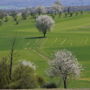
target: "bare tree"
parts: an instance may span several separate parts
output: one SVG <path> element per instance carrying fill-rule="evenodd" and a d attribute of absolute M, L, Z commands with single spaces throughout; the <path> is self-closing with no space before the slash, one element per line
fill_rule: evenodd
<path fill-rule="evenodd" d="M 14 38 L 12 42 L 11 46 L 10 59 L 10 69 L 9 73 L 10 71 L 9 75 L 10 81 L 12 78 L 12 70 L 13 62 L 14 52 L 16 40 L 16 38 Z"/>
<path fill-rule="evenodd" d="M 59 77 L 63 79 L 64 87 L 65 88 L 67 88 L 67 80 L 70 76 L 71 79 L 71 75 L 73 77 L 79 77 L 80 75 L 80 73 L 82 69 L 81 65 L 79 64 L 76 57 L 72 55 L 73 54 L 69 51 L 65 50 L 60 50 L 62 51 L 58 51 L 55 55 L 55 59 L 49 62 L 50 66 L 48 72 L 49 75 L 51 76 L 55 76 Z"/>
<path fill-rule="evenodd" d="M 36 20 L 36 26 L 40 32 L 42 32 L 44 34 L 44 38 L 46 36 L 47 32 L 51 30 L 51 29 L 54 24 L 54 20 L 49 16 L 45 15 L 40 15 L 42 16 L 38 16 Z"/>

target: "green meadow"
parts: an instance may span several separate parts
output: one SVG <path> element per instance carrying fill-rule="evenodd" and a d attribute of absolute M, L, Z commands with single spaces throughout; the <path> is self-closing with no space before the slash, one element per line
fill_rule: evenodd
<path fill-rule="evenodd" d="M 57 79 L 53 79 L 48 77 L 46 73 L 46 71 L 48 67 L 48 61 L 53 59 L 54 55 L 54 53 L 58 51 L 58 50 L 65 49 L 72 51 L 72 52 L 78 59 L 78 60 L 82 65 L 84 69 L 81 74 L 81 77 L 75 80 L 73 79 L 68 81 L 68 87 L 71 88 L 90 88 L 90 14 L 89 12 L 82 15 L 81 15 L 70 17 L 64 18 L 66 17 L 60 17 L 56 16 L 55 21 L 55 25 L 53 28 L 52 32 L 48 33 L 46 37 L 47 38 L 39 38 L 43 36 L 43 34 L 39 32 L 35 26 L 35 21 L 30 17 L 29 16 L 27 20 L 21 20 L 21 18 L 19 18 L 20 21 L 18 25 L 17 26 L 11 17 L 9 17 L 9 22 L 4 22 L 3 25 L 0 26 L 0 60 L 3 56 L 7 56 L 8 57 L 10 53 L 10 51 L 12 44 L 13 39 L 16 38 L 16 42 L 15 46 L 14 57 L 13 65 L 17 65 L 21 60 L 27 60 L 32 62 L 36 65 L 37 69 L 36 71 L 38 75 L 42 76 L 46 81 L 48 80 L 51 82 L 55 81 L 55 82 L 59 81 Z M 62 82 L 60 87 L 62 87 L 63 83 Z"/>

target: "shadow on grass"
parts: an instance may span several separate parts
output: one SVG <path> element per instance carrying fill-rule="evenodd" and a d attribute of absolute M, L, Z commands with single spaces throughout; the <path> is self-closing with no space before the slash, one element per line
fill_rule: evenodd
<path fill-rule="evenodd" d="M 43 39 L 48 37 L 39 36 L 41 37 L 28 37 L 24 39 Z"/>

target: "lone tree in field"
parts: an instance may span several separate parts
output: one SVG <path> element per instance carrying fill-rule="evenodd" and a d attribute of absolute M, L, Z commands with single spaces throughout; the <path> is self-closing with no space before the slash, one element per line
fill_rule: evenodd
<path fill-rule="evenodd" d="M 67 78 L 68 80 L 70 76 L 70 79 L 72 75 L 72 77 L 76 77 L 80 76 L 80 73 L 82 69 L 80 64 L 78 62 L 76 57 L 72 55 L 73 54 L 69 51 L 65 50 L 60 50 L 62 51 L 58 51 L 55 55 L 55 59 L 51 61 L 50 61 L 49 65 L 50 63 L 49 71 L 48 69 L 48 74 L 53 77 L 56 76 L 62 78 L 64 84 L 64 88 L 67 88 Z"/>
<path fill-rule="evenodd" d="M 36 26 L 40 32 L 42 32 L 44 34 L 44 38 L 46 36 L 47 32 L 51 31 L 52 28 L 54 24 L 54 20 L 49 16 L 45 15 L 40 15 L 42 16 L 38 16 L 36 20 Z"/>

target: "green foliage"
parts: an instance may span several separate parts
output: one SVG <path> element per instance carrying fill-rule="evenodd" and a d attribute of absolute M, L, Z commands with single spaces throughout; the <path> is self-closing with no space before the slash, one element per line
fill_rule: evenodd
<path fill-rule="evenodd" d="M 9 74 L 9 67 L 10 67 L 8 63 L 7 58 L 4 57 L 0 62 L 0 89 L 28 89 L 35 88 L 39 87 L 44 84 L 44 81 L 42 77 L 37 76 L 35 71 L 31 66 L 27 66 L 20 63 L 16 66 L 15 66 L 13 70 L 12 78 L 10 81 Z"/>
<path fill-rule="evenodd" d="M 11 15 L 17 26 L 19 24 L 18 15 L 19 14 L 15 11 L 12 11 L 10 15 L 10 17 Z"/>
<path fill-rule="evenodd" d="M 2 20 L 0 20 L 0 27 L 2 24 Z"/>
<path fill-rule="evenodd" d="M 6 89 L 9 83 L 10 83 L 9 74 L 9 65 L 7 63 L 7 58 L 3 57 L 5 58 L 2 58 L 1 62 L 0 60 L 0 89 Z"/>
<path fill-rule="evenodd" d="M 39 86 L 41 87 L 46 83 L 43 77 L 40 76 L 36 76 L 37 80 Z"/>
<path fill-rule="evenodd" d="M 9 88 L 20 89 L 25 89 L 36 88 L 37 87 L 37 83 L 36 76 L 34 71 L 31 67 L 22 65 L 23 64 L 19 64 L 15 69 L 13 75 L 12 83 L 9 85 Z"/>
<path fill-rule="evenodd" d="M 8 18 L 7 15 L 4 19 L 4 22 L 8 22 Z"/>

